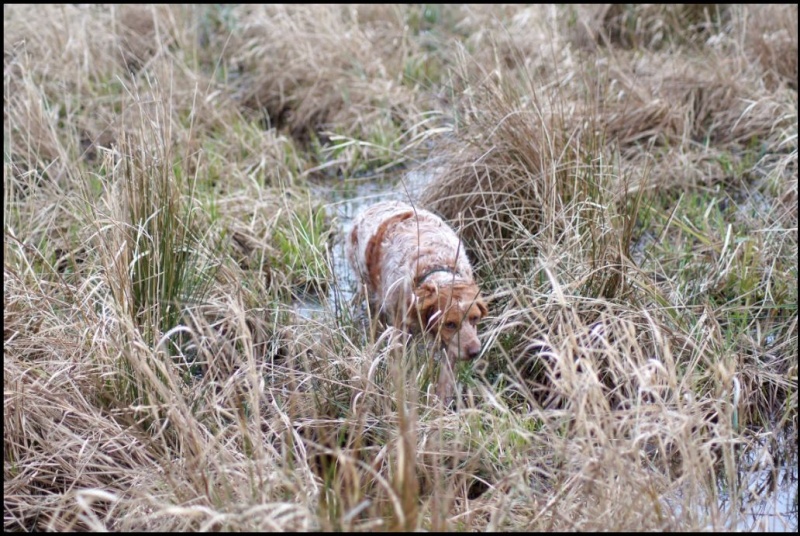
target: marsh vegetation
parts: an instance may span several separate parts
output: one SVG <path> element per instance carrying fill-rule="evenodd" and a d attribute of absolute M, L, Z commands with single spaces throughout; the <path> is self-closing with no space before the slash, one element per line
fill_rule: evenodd
<path fill-rule="evenodd" d="M 67 5 L 4 5 L 4 528 L 8 530 L 710 530 L 797 529 L 797 5 L 403 6 Z M 433 397 L 437 368 L 427 349 L 371 322 L 336 251 L 353 208 L 386 195 L 413 201 L 445 217 L 463 238 L 491 310 L 481 327 L 482 356 L 458 370 L 460 395 L 451 409 Z"/>

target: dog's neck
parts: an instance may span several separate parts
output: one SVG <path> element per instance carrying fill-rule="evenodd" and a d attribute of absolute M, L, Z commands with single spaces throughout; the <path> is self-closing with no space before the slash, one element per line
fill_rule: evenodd
<path fill-rule="evenodd" d="M 444 272 L 451 273 L 455 277 L 459 277 L 459 272 L 452 268 L 441 266 L 435 266 L 430 269 L 424 272 L 418 276 L 415 282 L 415 287 L 419 287 L 428 277 L 435 273 L 440 272 Z"/>

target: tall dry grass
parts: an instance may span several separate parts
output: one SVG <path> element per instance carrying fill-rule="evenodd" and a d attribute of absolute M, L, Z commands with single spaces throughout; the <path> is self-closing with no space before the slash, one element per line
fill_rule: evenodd
<path fill-rule="evenodd" d="M 4 526 L 8 530 L 679 530 L 796 527 L 796 510 L 782 519 L 754 515 L 784 478 L 796 478 L 797 382 L 797 6 L 315 6 L 62 6 L 5 6 L 4 10 Z M 398 168 L 421 168 L 429 179 L 420 202 L 446 217 L 463 237 L 491 304 L 482 329 L 482 359 L 458 371 L 460 397 L 447 409 L 432 395 L 438 368 L 427 347 L 367 318 L 368 312 L 340 298 L 349 293 L 331 255 L 340 226 L 314 188 Z M 299 315 L 295 302 L 312 297 L 320 304 L 314 315 Z"/>

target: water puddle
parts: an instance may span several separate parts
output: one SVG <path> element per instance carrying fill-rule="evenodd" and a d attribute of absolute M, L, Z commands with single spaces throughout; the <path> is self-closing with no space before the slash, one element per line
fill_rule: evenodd
<path fill-rule="evenodd" d="M 739 463 L 739 486 L 741 494 L 740 517 L 734 530 L 745 531 L 796 532 L 798 528 L 798 478 L 797 447 L 794 443 L 795 436 L 790 433 L 781 433 L 779 438 L 771 442 L 765 439 L 758 440 L 744 452 Z M 729 495 L 720 491 L 720 510 L 724 512 L 732 507 Z"/>

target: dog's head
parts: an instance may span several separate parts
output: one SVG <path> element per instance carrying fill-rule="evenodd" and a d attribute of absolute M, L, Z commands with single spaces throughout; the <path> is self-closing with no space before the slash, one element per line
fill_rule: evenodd
<path fill-rule="evenodd" d="M 416 316 L 416 321 L 424 332 L 440 341 L 448 357 L 453 361 L 475 359 L 480 353 L 481 346 L 477 332 L 477 324 L 488 312 L 486 302 L 480 295 L 479 288 L 473 283 L 455 283 L 451 285 L 439 285 L 432 283 L 425 283 L 415 290 L 417 307 L 412 313 Z"/>

